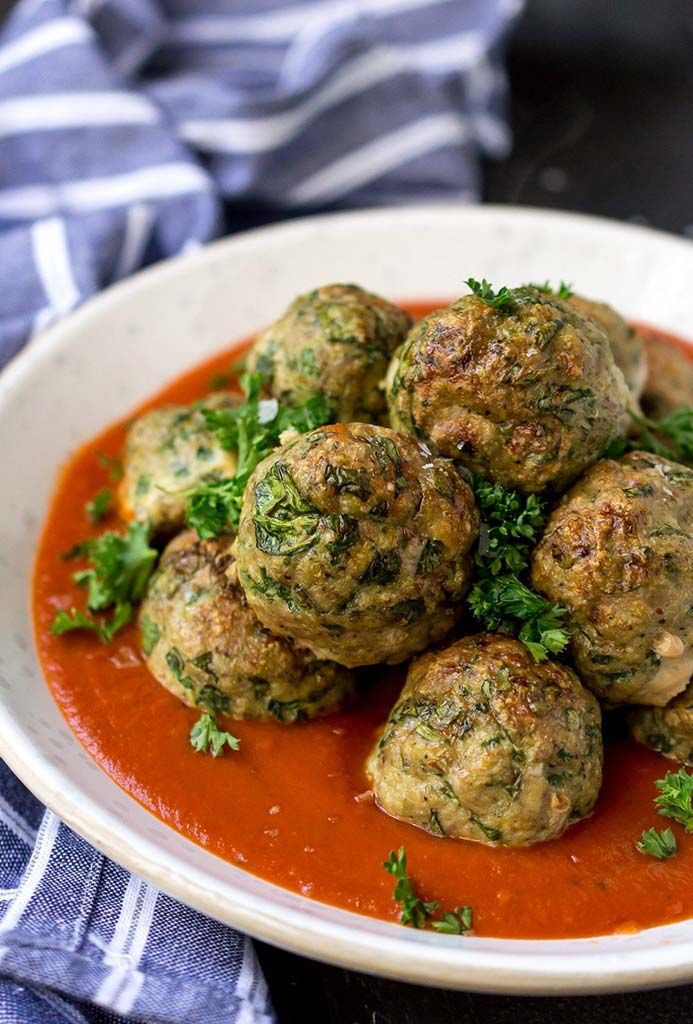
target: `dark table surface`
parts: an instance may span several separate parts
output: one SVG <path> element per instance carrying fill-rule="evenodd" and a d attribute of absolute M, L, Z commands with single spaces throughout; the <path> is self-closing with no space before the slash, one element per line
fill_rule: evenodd
<path fill-rule="evenodd" d="M 641 223 L 693 237 L 693 2 L 689 0 L 530 0 L 509 46 L 515 148 L 508 160 L 485 168 L 485 201 L 575 210 Z M 502 1024 L 592 1024 L 689 1024 L 692 1018 L 693 987 L 596 997 L 522 998 L 434 990 L 373 977 L 316 963 L 258 943 L 258 952 L 282 1024 L 318 1021 L 328 1024 Z M 277 211 L 243 208 L 230 211 L 230 222 L 235 228 L 277 218 Z M 0 18 L 11 3 L 0 0 Z"/>

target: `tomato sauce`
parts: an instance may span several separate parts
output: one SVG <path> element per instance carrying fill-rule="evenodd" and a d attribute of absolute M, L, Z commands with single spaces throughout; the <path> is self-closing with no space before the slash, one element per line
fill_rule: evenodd
<path fill-rule="evenodd" d="M 376 668 L 365 671 L 366 692 L 351 709 L 313 722 L 287 726 L 278 723 L 234 722 L 231 731 L 241 739 L 241 751 L 216 759 L 193 752 L 187 736 L 199 713 L 184 706 L 152 679 L 139 652 L 138 628 L 130 624 L 107 646 L 88 634 L 51 635 L 50 626 L 56 610 L 82 606 L 83 596 L 70 579 L 76 565 L 59 557 L 80 539 L 119 524 L 113 515 L 99 528 L 89 528 L 83 506 L 100 488 L 113 486 L 99 453 L 116 459 L 122 454 L 125 420 L 85 444 L 64 467 L 56 487 L 37 554 L 34 585 L 36 643 L 46 680 L 70 727 L 97 762 L 127 792 L 164 822 L 225 860 L 281 886 L 323 902 L 379 918 L 397 920 L 398 909 L 392 900 L 393 879 L 381 867 L 390 850 L 406 846 L 410 872 L 423 899 L 440 901 L 441 910 L 472 904 L 477 935 L 513 938 L 567 938 L 631 931 L 693 917 L 693 838 L 674 825 L 680 853 L 663 863 L 636 851 L 635 843 L 645 828 L 665 825 L 654 809 L 654 781 L 676 765 L 632 742 L 614 727 L 608 725 L 603 789 L 592 817 L 570 828 L 562 838 L 527 849 L 492 849 L 474 843 L 436 838 L 379 812 L 369 798 L 363 763 L 404 679 L 404 670 Z M 190 402 L 208 392 L 210 378 L 239 357 L 238 344 L 164 388 L 146 407 L 167 402 Z M 418 316 L 436 306 L 408 306 Z"/>

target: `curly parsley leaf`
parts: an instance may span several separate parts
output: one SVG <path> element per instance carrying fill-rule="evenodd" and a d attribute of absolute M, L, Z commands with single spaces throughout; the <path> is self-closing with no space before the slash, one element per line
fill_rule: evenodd
<path fill-rule="evenodd" d="M 471 277 L 464 282 L 470 289 L 474 295 L 488 306 L 495 309 L 508 309 L 514 305 L 514 297 L 512 291 L 504 286 L 495 291 L 491 285 L 485 278 L 480 282 Z"/>
<path fill-rule="evenodd" d="M 100 522 L 110 513 L 112 504 L 112 495 L 110 489 L 104 488 L 97 493 L 92 500 L 88 501 L 85 506 L 85 510 L 87 517 L 91 523 L 96 524 Z"/>
<path fill-rule="evenodd" d="M 535 495 L 525 495 L 517 491 L 504 488 L 500 485 L 492 483 L 482 476 L 476 475 L 471 477 L 470 484 L 475 494 L 480 509 L 482 522 L 479 544 L 476 555 L 477 566 L 492 576 L 505 572 L 517 573 L 526 568 L 530 551 L 537 541 L 546 520 L 545 504 Z"/>
<path fill-rule="evenodd" d="M 553 288 L 548 280 L 542 283 L 531 282 L 522 287 L 530 288 L 543 294 L 547 294 L 554 295 L 563 300 L 569 299 L 574 293 L 571 284 L 561 280 L 557 289 Z"/>
<path fill-rule="evenodd" d="M 506 574 L 477 581 L 466 599 L 475 618 L 491 631 L 497 631 L 518 637 L 528 648 L 536 661 L 546 660 L 549 653 L 558 654 L 567 646 L 569 638 L 563 622 L 567 610 L 552 603 L 530 589 L 516 575 Z"/>
<path fill-rule="evenodd" d="M 190 744 L 197 753 L 209 753 L 216 758 L 223 754 L 225 746 L 234 751 L 240 750 L 240 740 L 228 732 L 222 730 L 218 727 L 215 714 L 205 710 L 190 731 Z"/>
<path fill-rule="evenodd" d="M 682 767 L 676 772 L 667 772 L 664 778 L 655 782 L 655 786 L 661 792 L 655 799 L 655 805 L 660 815 L 670 818 L 682 824 L 687 831 L 693 831 L 693 775 Z"/>
<path fill-rule="evenodd" d="M 467 905 L 448 912 L 444 914 L 441 919 L 432 922 L 432 927 L 440 933 L 449 934 L 455 934 L 459 935 L 468 933 L 473 928 L 473 911 L 471 906 Z"/>
<path fill-rule="evenodd" d="M 80 586 L 87 588 L 87 608 L 90 613 L 111 611 L 110 618 L 106 617 L 96 620 L 81 612 L 57 612 L 51 631 L 59 635 L 75 629 L 87 629 L 96 633 L 103 642 L 109 642 L 118 631 L 133 618 L 133 607 L 142 597 L 157 557 L 157 551 L 149 545 L 149 524 L 137 520 L 129 525 L 125 535 L 110 531 L 78 545 L 78 554 L 88 558 L 90 566 L 73 574 L 73 580 Z"/>
<path fill-rule="evenodd" d="M 641 852 L 660 860 L 667 859 L 677 852 L 677 842 L 675 836 L 670 828 L 666 828 L 659 833 L 654 827 L 642 832 L 641 840 L 636 844 L 636 848 Z"/>
<path fill-rule="evenodd" d="M 566 647 L 569 638 L 563 622 L 567 610 L 550 602 L 529 588 L 520 577 L 528 565 L 530 551 L 537 542 L 546 520 L 546 505 L 534 495 L 525 495 L 490 482 L 481 476 L 471 476 L 469 481 L 477 499 L 482 520 L 475 560 L 479 578 L 467 596 L 467 603 L 474 616 L 486 629 L 516 636 L 527 646 L 536 661 L 545 660 L 550 653 L 559 653 Z"/>
<path fill-rule="evenodd" d="M 187 524 L 196 530 L 200 538 L 207 539 L 237 528 L 246 483 L 255 467 L 279 445 L 283 434 L 290 430 L 302 434 L 331 421 L 333 413 L 329 401 L 322 395 L 312 396 L 304 405 L 293 408 L 280 406 L 276 399 L 261 399 L 262 376 L 258 374 L 245 374 L 239 379 L 245 395 L 245 401 L 235 408 L 219 409 L 201 409 L 209 429 L 215 433 L 222 448 L 238 452 L 234 477 L 206 482 L 188 493 Z"/>
<path fill-rule="evenodd" d="M 413 883 L 407 872 L 407 859 L 405 849 L 402 845 L 397 852 L 391 851 L 383 866 L 396 880 L 393 896 L 394 900 L 401 905 L 400 923 L 410 926 L 417 928 L 425 927 L 429 919 L 438 906 L 438 902 L 424 902 L 418 897 Z"/>

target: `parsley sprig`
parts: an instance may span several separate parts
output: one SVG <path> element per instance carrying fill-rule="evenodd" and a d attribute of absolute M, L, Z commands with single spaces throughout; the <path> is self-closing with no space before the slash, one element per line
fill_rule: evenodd
<path fill-rule="evenodd" d="M 548 279 L 542 283 L 531 282 L 524 286 L 524 287 L 533 289 L 543 294 L 547 294 L 554 295 L 563 300 L 569 299 L 574 293 L 571 284 L 561 280 L 557 289 L 552 287 Z"/>
<path fill-rule="evenodd" d="M 676 772 L 667 772 L 664 778 L 655 782 L 655 786 L 659 790 L 659 794 L 655 799 L 655 805 L 660 815 L 670 818 L 682 824 L 687 831 L 693 831 L 693 775 L 682 767 Z"/>
<path fill-rule="evenodd" d="M 280 406 L 276 399 L 261 399 L 262 376 L 258 374 L 245 374 L 239 379 L 245 395 L 245 401 L 235 408 L 201 409 L 208 428 L 214 432 L 223 448 L 237 452 L 236 470 L 233 477 L 203 483 L 188 494 L 187 524 L 196 530 L 201 539 L 209 539 L 237 527 L 245 487 L 252 472 L 259 463 L 277 447 L 284 432 L 292 430 L 302 434 L 331 421 L 332 413 L 328 400 L 322 395 L 313 396 L 302 406 L 291 408 Z"/>
<path fill-rule="evenodd" d="M 129 525 L 125 534 L 109 531 L 95 538 L 76 545 L 70 553 L 70 557 L 85 556 L 90 563 L 88 567 L 73 574 L 73 579 L 78 585 L 87 589 L 87 610 L 92 613 L 111 613 L 96 619 L 84 612 L 72 609 L 70 613 L 58 611 L 52 625 L 52 632 L 57 635 L 76 630 L 91 630 L 104 642 L 109 642 L 118 631 L 133 618 L 133 605 L 141 600 L 157 557 L 157 551 L 149 545 L 150 527 L 146 522 L 135 521 Z"/>
<path fill-rule="evenodd" d="M 638 429 L 637 437 L 619 438 L 612 442 L 602 455 L 607 458 L 616 458 L 629 451 L 648 451 L 676 462 L 688 464 L 693 463 L 693 407 L 683 406 L 659 421 L 637 414 L 629 409 L 628 413 Z"/>
<path fill-rule="evenodd" d="M 568 635 L 562 624 L 567 611 L 531 590 L 521 578 L 527 567 L 531 549 L 536 543 L 546 520 L 546 505 L 535 496 L 504 488 L 477 475 L 469 478 L 480 508 L 482 522 L 475 560 L 479 578 L 468 595 L 467 602 L 475 618 L 488 629 L 516 636 L 527 646 L 536 661 L 545 660 L 550 653 L 559 654 L 568 643 Z"/>
<path fill-rule="evenodd" d="M 488 306 L 495 309 L 508 309 L 514 305 L 514 299 L 513 292 L 504 285 L 496 291 L 485 278 L 480 282 L 471 277 L 464 282 L 475 296 Z"/>
<path fill-rule="evenodd" d="M 437 901 L 423 901 L 418 895 L 407 869 L 407 858 L 404 846 L 401 846 L 397 852 L 391 851 L 383 866 L 396 880 L 392 898 L 401 905 L 400 922 L 404 925 L 409 925 L 416 928 L 425 928 L 429 921 L 434 929 L 442 933 L 453 934 L 464 934 L 471 930 L 473 922 L 473 912 L 470 906 L 459 907 L 452 911 L 446 913 L 438 920 L 430 920 L 439 905 Z"/>
<path fill-rule="evenodd" d="M 636 844 L 636 848 L 641 852 L 660 860 L 667 859 L 677 852 L 678 848 L 676 838 L 671 829 L 667 827 L 659 833 L 654 827 L 643 832 L 640 841 Z"/>
<path fill-rule="evenodd" d="M 234 751 L 239 751 L 241 741 L 230 733 L 219 728 L 215 714 L 209 711 L 204 711 L 197 722 L 193 726 L 190 733 L 190 744 L 197 753 L 209 753 L 216 758 L 223 754 L 225 746 Z"/>

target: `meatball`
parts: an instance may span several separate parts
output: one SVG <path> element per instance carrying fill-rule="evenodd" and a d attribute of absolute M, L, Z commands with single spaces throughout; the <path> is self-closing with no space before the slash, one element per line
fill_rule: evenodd
<path fill-rule="evenodd" d="M 523 846 L 555 838 L 571 823 L 590 814 L 599 792 L 603 766 L 600 706 L 569 668 L 552 661 L 536 663 L 525 646 L 515 639 L 486 633 L 461 639 L 443 651 L 426 653 L 411 664 L 404 688 L 369 759 L 367 769 L 378 805 L 386 812 L 434 834 L 472 840 L 491 845 Z"/>
<path fill-rule="evenodd" d="M 324 286 L 297 298 L 282 317 L 258 338 L 248 357 L 248 370 L 261 373 L 266 389 L 276 398 L 290 405 L 297 405 L 316 395 L 323 395 L 329 400 L 335 420 L 376 422 L 386 413 L 386 402 L 382 384 L 391 355 L 405 337 L 412 322 L 410 315 L 387 301 L 354 285 L 335 285 Z"/>
<path fill-rule="evenodd" d="M 238 398 L 230 394 L 217 394 L 191 406 L 168 406 L 152 410 L 135 420 L 128 433 L 123 464 L 124 473 L 119 492 L 120 507 L 124 517 L 150 520 L 154 533 L 171 533 L 183 526 L 187 505 L 184 493 L 204 481 L 234 475 L 237 455 L 222 448 L 213 432 L 209 431 L 199 407 L 218 408 L 230 407 L 238 403 Z"/>
<path fill-rule="evenodd" d="M 616 365 L 621 370 L 632 397 L 637 402 L 643 391 L 647 369 L 643 338 L 636 329 L 630 326 L 619 313 L 606 303 L 588 299 L 575 293 L 568 300 L 581 314 L 595 323 L 606 333 Z"/>
<path fill-rule="evenodd" d="M 647 415 L 656 419 L 666 417 L 681 406 L 693 407 L 693 359 L 672 344 L 654 336 L 648 335 L 645 340 L 648 370 L 642 400 L 642 406 Z"/>
<path fill-rule="evenodd" d="M 632 734 L 638 741 L 667 757 L 685 764 L 693 765 L 693 681 L 664 708 L 638 708 L 629 714 L 629 724 Z"/>
<path fill-rule="evenodd" d="M 450 461 L 433 458 L 427 448 L 413 439 L 380 426 L 358 424 L 337 424 L 314 430 L 269 456 L 256 468 L 246 488 L 240 520 L 237 555 L 241 582 L 252 608 L 267 627 L 280 634 L 291 636 L 317 654 L 349 666 L 401 662 L 443 636 L 459 618 L 459 603 L 470 579 L 470 549 L 478 533 L 478 515 L 472 493 Z"/>
<path fill-rule="evenodd" d="M 439 452 L 505 486 L 529 492 L 563 489 L 600 455 L 609 442 L 626 430 L 628 391 L 602 330 L 560 299 L 526 288 L 513 291 L 510 305 L 496 309 L 474 296 L 463 297 L 450 307 L 432 313 L 414 326 L 388 374 L 388 397 L 393 428 L 411 432 Z"/>
<path fill-rule="evenodd" d="M 606 702 L 663 705 L 687 686 L 693 667 L 693 549 L 693 471 L 649 452 L 634 452 L 618 460 L 604 460 L 595 466 L 566 494 L 551 515 L 532 559 L 531 575 L 533 587 L 568 610 L 567 623 L 575 667 L 585 683 Z"/>
<path fill-rule="evenodd" d="M 353 688 L 353 674 L 341 666 L 321 660 L 287 639 L 272 635 L 255 617 L 238 582 L 236 564 L 230 549 L 232 541 L 228 538 L 201 542 L 191 530 L 176 537 L 165 549 L 158 570 L 151 579 L 139 618 L 147 666 L 158 681 L 187 705 L 228 713 L 235 718 L 277 719 L 286 722 L 315 717 L 336 709 Z"/>

